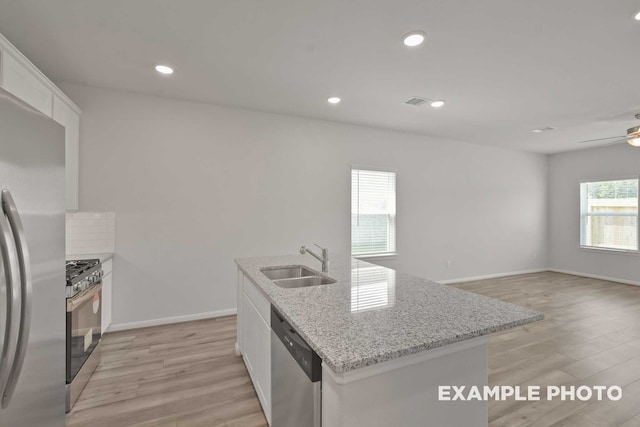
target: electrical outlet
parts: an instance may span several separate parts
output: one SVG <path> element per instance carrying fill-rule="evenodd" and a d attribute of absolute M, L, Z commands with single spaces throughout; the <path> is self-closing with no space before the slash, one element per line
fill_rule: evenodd
<path fill-rule="evenodd" d="M 446 260 L 445 265 L 448 270 L 451 267 L 452 263 L 452 261 L 450 260 Z"/>

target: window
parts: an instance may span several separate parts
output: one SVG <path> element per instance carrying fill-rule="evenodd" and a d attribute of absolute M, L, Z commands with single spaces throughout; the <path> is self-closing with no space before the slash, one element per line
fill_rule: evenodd
<path fill-rule="evenodd" d="M 639 179 L 627 179 L 595 182 L 581 182 L 581 246 L 585 247 L 610 249 L 630 251 L 638 251 L 639 247 L 638 218 L 638 199 Z"/>
<path fill-rule="evenodd" d="M 395 254 L 396 245 L 396 174 L 392 172 L 352 169 L 352 227 L 351 250 L 353 256 Z"/>

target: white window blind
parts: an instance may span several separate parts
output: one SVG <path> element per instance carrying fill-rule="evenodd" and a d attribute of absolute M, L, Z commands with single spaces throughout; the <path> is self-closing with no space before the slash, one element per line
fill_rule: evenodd
<path fill-rule="evenodd" d="M 396 252 L 396 176 L 395 172 L 389 172 L 352 169 L 352 255 L 361 255 L 388 254 Z"/>
<path fill-rule="evenodd" d="M 639 179 L 627 179 L 625 180 L 617 180 L 581 183 L 581 246 L 587 247 L 633 251 L 638 251 L 639 247 L 638 216 L 638 201 Z"/>

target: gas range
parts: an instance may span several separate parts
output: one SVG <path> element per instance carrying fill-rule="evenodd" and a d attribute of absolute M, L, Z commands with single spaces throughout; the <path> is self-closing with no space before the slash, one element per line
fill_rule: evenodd
<path fill-rule="evenodd" d="M 66 266 L 66 388 L 66 407 L 67 413 L 77 400 L 94 370 L 98 366 L 100 359 L 100 345 L 102 333 L 102 288 L 101 279 L 103 275 L 102 267 L 99 259 L 86 259 L 88 260 L 67 261 Z"/>
<path fill-rule="evenodd" d="M 99 283 L 103 275 L 102 267 L 99 259 L 89 259 L 85 260 L 66 261 L 66 297 L 71 298 Z"/>

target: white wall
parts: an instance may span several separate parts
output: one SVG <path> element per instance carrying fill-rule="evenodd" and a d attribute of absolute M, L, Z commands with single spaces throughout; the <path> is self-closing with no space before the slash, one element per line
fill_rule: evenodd
<path fill-rule="evenodd" d="M 640 150 L 623 143 L 615 145 L 557 154 L 550 157 L 550 190 L 549 194 L 550 206 L 550 261 L 553 269 L 615 279 L 640 284 L 640 257 L 635 255 L 583 249 L 579 248 L 580 226 L 580 203 L 579 182 L 585 180 L 601 180 L 640 176 Z"/>
<path fill-rule="evenodd" d="M 118 324 L 235 308 L 235 257 L 295 253 L 300 245 L 317 242 L 330 248 L 331 253 L 350 253 L 350 168 L 352 164 L 395 169 L 398 173 L 398 258 L 385 264 L 426 278 L 445 279 L 546 268 L 547 204 L 547 157 L 432 138 L 412 134 L 144 96 L 135 94 L 63 84 L 62 89 L 82 107 L 80 210 L 116 212 L 118 220 L 114 269 L 114 324 Z M 445 260 L 451 260 L 451 268 L 445 268 Z"/>

